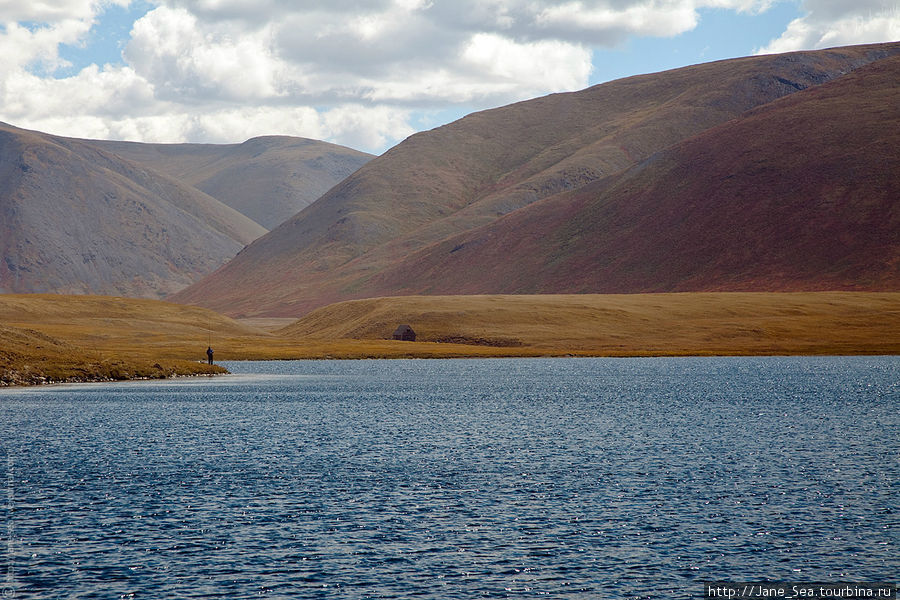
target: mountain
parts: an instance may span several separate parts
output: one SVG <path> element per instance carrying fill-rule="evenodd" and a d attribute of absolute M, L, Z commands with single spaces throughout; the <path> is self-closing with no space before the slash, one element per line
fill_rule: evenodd
<path fill-rule="evenodd" d="M 616 176 L 534 204 L 482 228 L 450 238 L 411 255 L 382 271 L 368 284 L 373 293 L 478 293 L 486 289 L 499 293 L 534 293 L 722 291 L 900 290 L 900 59 L 899 55 L 871 64 L 836 80 L 771 103 L 674 146 Z"/>
<path fill-rule="evenodd" d="M 879 213 L 893 218 L 894 208 L 881 204 L 858 216 L 852 199 L 870 197 L 881 182 L 897 182 L 891 167 L 896 154 L 881 120 L 892 119 L 897 102 L 882 102 L 876 111 L 853 112 L 876 102 L 867 100 L 868 84 L 847 74 L 873 63 L 893 70 L 900 42 L 728 60 L 610 82 L 575 93 L 557 94 L 471 115 L 444 127 L 414 136 L 367 164 L 287 222 L 247 247 L 224 268 L 171 298 L 176 301 L 202 304 L 233 315 L 301 315 L 313 308 L 339 300 L 406 293 L 582 292 L 721 289 L 885 289 L 896 285 L 876 267 L 856 276 L 852 265 L 868 264 L 870 249 L 891 250 L 892 236 L 861 244 L 849 240 L 840 247 L 854 255 L 804 256 L 832 234 L 858 237 Z M 831 201 L 856 226 L 840 228 L 829 223 L 827 207 L 794 215 L 803 200 L 782 208 L 792 189 L 801 189 L 805 199 L 816 193 L 815 178 L 829 174 L 815 163 L 820 152 L 826 152 L 833 167 L 850 153 L 860 152 L 853 166 L 830 178 Z M 857 103 L 808 94 L 846 78 L 850 82 L 831 93 L 859 96 Z M 775 101 L 793 95 L 810 97 L 803 113 L 776 115 L 792 105 Z M 882 134 L 876 146 L 869 146 L 861 136 L 847 136 L 856 130 Z M 816 274 L 836 256 L 847 266 Z M 807 228 L 801 245 L 781 237 Z M 883 95 L 892 93 L 889 75 L 878 80 Z M 790 271 L 784 261 L 805 267 Z M 836 126 L 844 137 L 828 134 Z M 798 127 L 790 121 L 804 116 Z M 789 216 L 796 224 L 780 223 Z"/>
<path fill-rule="evenodd" d="M 240 144 L 154 144 L 113 141 L 91 141 L 95 146 L 197 188 L 250 218 L 268 229 L 272 229 L 304 208 L 371 159 L 372 155 L 326 142 L 286 136 L 256 137 Z"/>
<path fill-rule="evenodd" d="M 158 297 L 180 289 L 225 263 L 247 244 L 264 233 L 265 229 L 240 213 L 192 187 L 135 164 L 84 141 L 43 134 L 0 124 L 0 249 L 3 259 L 0 265 L 0 292 L 102 293 L 107 294 Z"/>

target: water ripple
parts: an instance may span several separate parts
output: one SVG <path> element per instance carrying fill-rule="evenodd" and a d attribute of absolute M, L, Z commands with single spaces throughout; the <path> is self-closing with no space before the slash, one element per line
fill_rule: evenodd
<path fill-rule="evenodd" d="M 657 598 L 690 598 L 700 595 L 703 580 L 888 581 L 898 573 L 900 361 L 894 357 L 859 358 L 393 361 L 262 363 L 229 365 L 249 373 L 224 379 L 60 387 L 0 392 L 6 491 L 3 508 L 4 597 L 27 598 Z"/>

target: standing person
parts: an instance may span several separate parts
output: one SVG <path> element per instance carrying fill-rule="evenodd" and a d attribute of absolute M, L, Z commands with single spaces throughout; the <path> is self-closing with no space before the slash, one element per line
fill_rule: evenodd
<path fill-rule="evenodd" d="M 208 357 L 208 363 L 209 365 L 213 365 L 213 358 L 214 352 L 211 347 L 208 347 L 206 353 Z"/>

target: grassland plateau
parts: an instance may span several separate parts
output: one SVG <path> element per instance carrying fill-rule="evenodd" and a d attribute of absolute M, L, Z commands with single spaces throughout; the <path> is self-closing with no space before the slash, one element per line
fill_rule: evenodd
<path fill-rule="evenodd" d="M 815 292 L 811 293 L 683 293 L 679 294 L 391 297 L 342 302 L 313 311 L 299 320 L 238 321 L 203 308 L 157 301 L 94 296 L 0 295 L 0 385 L 163 377 L 221 373 L 225 370 L 203 364 L 205 348 L 211 343 L 217 360 L 335 358 L 448 358 L 471 357 L 749 355 L 840 354 L 900 354 L 900 293 Z M 410 324 L 419 336 L 416 342 L 390 340 L 391 332 L 400 324 Z"/>

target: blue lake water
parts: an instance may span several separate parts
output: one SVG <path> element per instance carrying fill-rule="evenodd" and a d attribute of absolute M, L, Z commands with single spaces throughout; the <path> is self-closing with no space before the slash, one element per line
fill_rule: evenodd
<path fill-rule="evenodd" d="M 4 598 L 686 598 L 702 596 L 704 580 L 896 581 L 900 567 L 900 357 L 753 358 L 316 361 L 226 364 L 236 375 L 219 378 L 37 388 L 0 391 L 0 483 L 0 584 Z"/>

